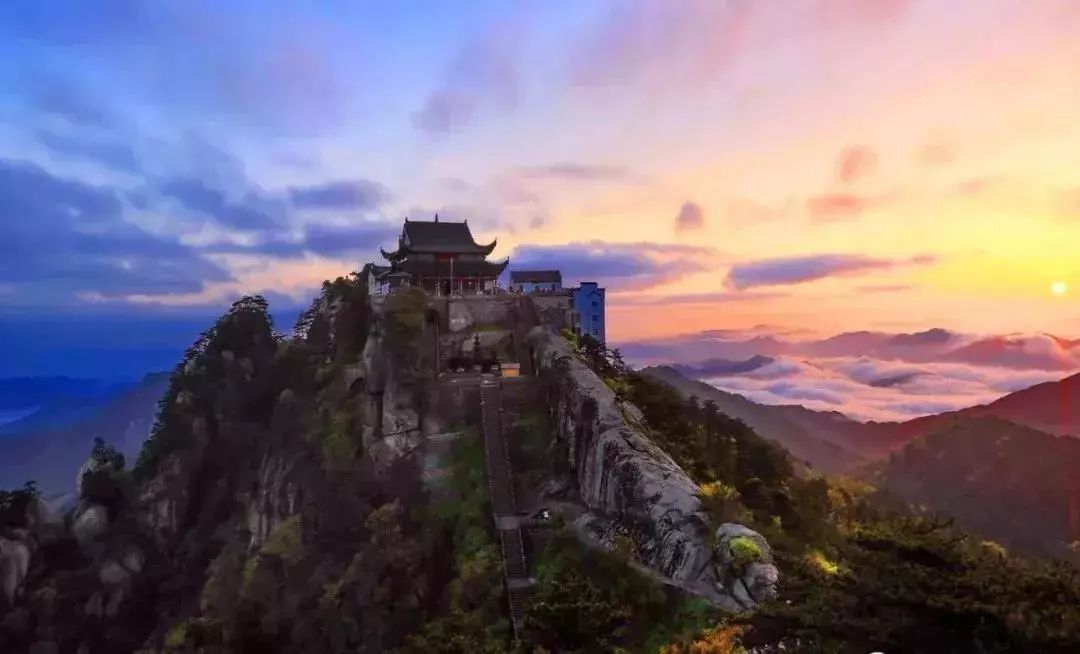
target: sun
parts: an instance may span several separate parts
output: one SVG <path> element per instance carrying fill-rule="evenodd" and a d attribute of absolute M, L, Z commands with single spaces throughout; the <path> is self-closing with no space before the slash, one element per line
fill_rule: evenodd
<path fill-rule="evenodd" d="M 1067 284 L 1063 281 L 1056 281 L 1051 284 L 1050 289 L 1051 293 L 1056 296 L 1062 296 L 1066 294 L 1068 290 Z"/>

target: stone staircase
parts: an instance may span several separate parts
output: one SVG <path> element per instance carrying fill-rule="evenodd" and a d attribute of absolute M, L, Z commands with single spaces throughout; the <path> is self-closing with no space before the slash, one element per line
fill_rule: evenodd
<path fill-rule="evenodd" d="M 524 624 L 524 617 L 530 589 L 534 581 L 529 575 L 519 516 L 517 515 L 510 462 L 502 427 L 502 408 L 500 383 L 497 379 L 484 379 L 481 383 L 480 394 L 486 470 L 492 509 L 497 530 L 500 537 L 511 620 L 516 636 Z"/>

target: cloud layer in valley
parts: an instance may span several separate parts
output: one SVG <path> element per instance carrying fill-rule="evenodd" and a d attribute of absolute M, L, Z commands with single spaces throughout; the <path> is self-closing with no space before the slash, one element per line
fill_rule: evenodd
<path fill-rule="evenodd" d="M 766 329 L 749 331 L 719 331 L 660 341 L 626 344 L 623 349 L 630 360 L 640 364 L 677 363 L 684 372 L 723 390 L 736 393 L 763 404 L 799 404 L 814 410 L 839 412 L 859 420 L 903 420 L 990 402 L 1006 394 L 1046 381 L 1053 381 L 1080 370 L 1080 342 L 1045 335 L 982 337 L 935 330 L 911 334 L 868 332 L 851 333 L 821 340 L 795 340 Z"/>

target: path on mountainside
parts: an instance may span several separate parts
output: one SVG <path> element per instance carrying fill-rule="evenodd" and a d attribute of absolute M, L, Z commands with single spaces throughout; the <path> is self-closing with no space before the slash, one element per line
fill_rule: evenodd
<path fill-rule="evenodd" d="M 485 460 L 491 504 L 496 528 L 500 536 L 511 619 L 515 634 L 519 633 L 524 624 L 524 616 L 530 588 L 535 581 L 529 576 L 521 528 L 521 520 L 517 513 L 511 468 L 505 438 L 502 427 L 502 406 L 500 380 L 495 379 L 482 379 L 480 386 L 481 420 L 484 442 Z"/>

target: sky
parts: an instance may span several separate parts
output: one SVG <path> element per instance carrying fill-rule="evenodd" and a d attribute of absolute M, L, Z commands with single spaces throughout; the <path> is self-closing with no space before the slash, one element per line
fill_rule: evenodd
<path fill-rule="evenodd" d="M 257 292 L 267 296 L 284 328 L 324 280 L 356 269 L 394 241 L 403 217 L 467 220 L 480 242 L 498 238 L 497 257 L 510 256 L 512 267 L 559 266 L 568 282 L 594 278 L 609 287 L 608 340 L 621 343 L 766 324 L 824 335 L 853 330 L 917 331 L 937 326 L 976 334 L 1045 333 L 1080 336 L 1080 51 L 1080 5 L 1069 0 L 727 0 L 672 2 L 318 2 L 114 0 L 110 2 L 7 0 L 0 7 L 0 375 L 131 376 L 170 366 L 187 343 L 236 297 Z"/>

